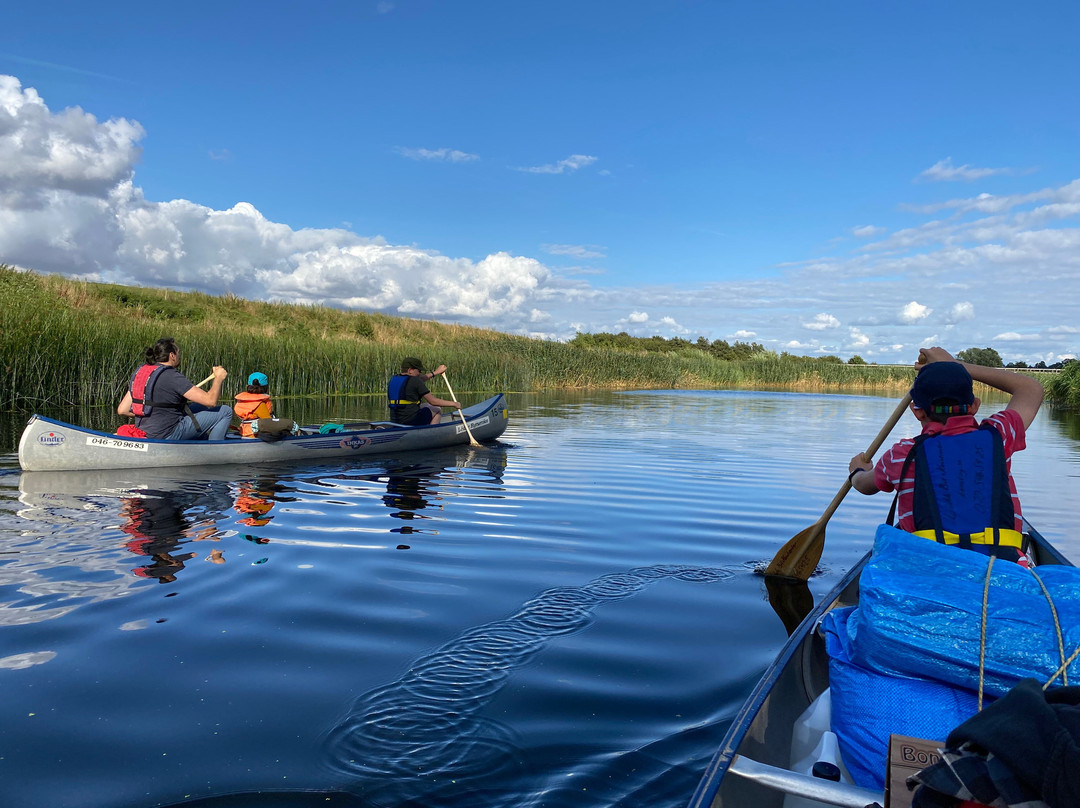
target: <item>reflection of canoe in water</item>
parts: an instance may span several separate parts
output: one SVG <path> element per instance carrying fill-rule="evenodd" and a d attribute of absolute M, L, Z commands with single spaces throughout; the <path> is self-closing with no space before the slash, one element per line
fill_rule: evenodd
<path fill-rule="evenodd" d="M 273 443 L 252 439 L 231 438 L 221 441 L 196 441 L 182 442 L 123 438 L 113 434 L 87 429 L 36 415 L 31 418 L 20 439 L 18 455 L 22 469 L 28 471 L 60 471 L 217 465 L 221 464 L 311 461 L 340 457 L 350 458 L 436 448 L 468 443 L 469 435 L 460 418 L 447 412 L 438 425 L 411 427 L 384 422 L 367 425 L 366 429 L 336 433 L 287 436 Z M 501 394 L 462 410 L 474 438 L 479 441 L 495 439 L 505 431 L 508 418 L 506 399 Z"/>
<path fill-rule="evenodd" d="M 829 610 L 859 604 L 859 578 L 870 557 L 868 553 L 816 606 L 793 633 L 738 712 L 690 802 L 690 808 L 783 808 L 787 794 L 816 801 L 799 805 L 834 805 L 858 808 L 886 802 L 881 792 L 791 771 L 792 743 L 796 723 L 814 700 L 829 688 L 829 661 L 823 637 L 814 629 Z M 1031 553 L 1038 565 L 1073 565 L 1034 529 L 1030 529 Z"/>

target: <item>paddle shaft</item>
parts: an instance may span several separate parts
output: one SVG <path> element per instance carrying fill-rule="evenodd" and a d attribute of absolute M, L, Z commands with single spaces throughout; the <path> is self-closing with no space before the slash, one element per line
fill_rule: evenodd
<path fill-rule="evenodd" d="M 461 417 L 462 422 L 465 427 L 469 439 L 470 445 L 476 446 L 480 446 L 473 436 L 463 412 L 459 408 L 458 412 Z M 442 374 L 452 400 L 457 402 L 457 399 L 450 384 L 445 369 Z"/>
<path fill-rule="evenodd" d="M 871 460 L 889 434 L 907 410 L 911 401 L 910 395 L 906 395 L 901 401 L 885 425 L 865 452 L 866 457 Z M 823 514 L 819 522 L 823 523 L 829 520 L 849 491 L 853 487 L 849 477 Z"/>
<path fill-rule="evenodd" d="M 214 379 L 214 374 L 212 374 L 206 378 L 195 385 L 197 387 L 202 387 L 206 384 Z"/>
<path fill-rule="evenodd" d="M 777 553 L 765 571 L 766 576 L 774 575 L 799 580 L 806 581 L 813 572 L 817 565 L 824 547 L 824 531 L 826 524 L 853 486 L 848 478 L 844 483 L 820 518 L 814 525 L 798 534 L 786 543 Z M 910 394 L 906 394 L 865 452 L 866 457 L 871 460 L 886 438 L 907 410 L 911 401 Z"/>

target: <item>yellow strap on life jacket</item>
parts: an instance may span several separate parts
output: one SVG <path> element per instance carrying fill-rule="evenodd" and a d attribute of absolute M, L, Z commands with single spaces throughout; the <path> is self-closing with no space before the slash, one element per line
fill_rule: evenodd
<path fill-rule="evenodd" d="M 411 400 L 394 400 L 390 399 L 388 403 L 392 406 L 398 406 L 405 405 L 418 404 L 421 402 L 418 400 L 413 401 Z"/>
<path fill-rule="evenodd" d="M 958 534 L 947 531 L 942 531 L 946 545 L 960 544 L 966 537 L 972 545 L 986 545 L 1021 548 L 1023 543 L 1023 534 L 1013 529 L 1001 528 L 987 528 L 982 532 L 968 534 Z M 932 529 L 914 531 L 914 535 L 937 541 L 937 533 Z"/>

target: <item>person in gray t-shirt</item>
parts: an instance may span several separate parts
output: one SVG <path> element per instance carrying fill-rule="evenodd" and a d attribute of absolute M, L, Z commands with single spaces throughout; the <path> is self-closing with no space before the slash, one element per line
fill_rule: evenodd
<path fill-rule="evenodd" d="M 229 406 L 219 404 L 222 385 L 228 374 L 223 367 L 213 366 L 213 380 L 208 391 L 194 385 L 176 369 L 179 363 L 179 348 L 173 338 L 162 338 L 145 351 L 145 365 L 133 374 L 128 389 L 117 408 L 118 415 L 136 417 L 135 426 L 143 430 L 148 438 L 179 441 L 202 439 L 223 440 L 231 423 L 232 411 Z"/>

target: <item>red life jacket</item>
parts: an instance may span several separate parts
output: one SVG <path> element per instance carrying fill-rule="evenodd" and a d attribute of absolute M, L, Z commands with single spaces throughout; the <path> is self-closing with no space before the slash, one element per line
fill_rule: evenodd
<path fill-rule="evenodd" d="M 157 364 L 144 364 L 136 373 L 132 381 L 130 390 L 132 397 L 132 412 L 138 417 L 145 417 L 149 416 L 155 403 L 151 398 L 154 384 L 160 371 L 164 370 L 165 365 Z"/>

